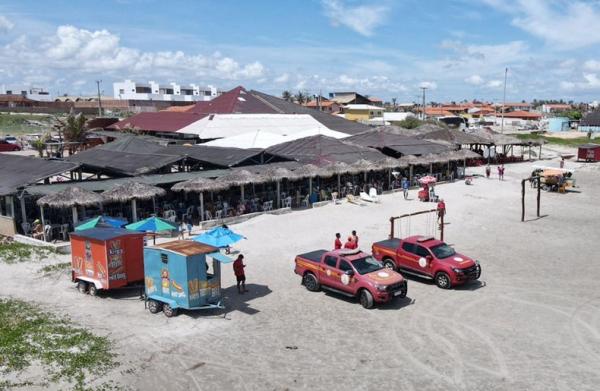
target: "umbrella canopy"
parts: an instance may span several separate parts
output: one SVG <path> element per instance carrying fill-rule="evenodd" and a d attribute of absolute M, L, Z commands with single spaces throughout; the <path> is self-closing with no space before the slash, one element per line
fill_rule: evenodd
<path fill-rule="evenodd" d="M 243 239 L 245 239 L 245 237 L 234 232 L 228 228 L 222 227 L 217 227 L 202 234 L 194 237 L 193 240 L 202 243 L 221 248 L 222 247 L 226 247 Z"/>
<path fill-rule="evenodd" d="M 337 174 L 352 173 L 356 172 L 354 168 L 349 165 L 343 162 L 338 161 L 334 163 L 325 167 L 324 169 L 329 172 L 333 174 Z"/>
<path fill-rule="evenodd" d="M 162 219 L 157 217 L 151 217 L 128 225 L 124 227 L 129 230 L 147 232 L 156 232 L 177 230 L 177 227 L 168 221 Z"/>
<path fill-rule="evenodd" d="M 93 228 L 98 227 L 109 227 L 120 228 L 127 224 L 126 220 L 101 215 L 94 218 L 90 219 L 75 227 L 75 231 L 79 231 Z"/>
<path fill-rule="evenodd" d="M 218 178 L 217 181 L 224 183 L 229 184 L 229 186 L 242 186 L 247 184 L 256 183 L 260 183 L 265 182 L 265 178 L 258 174 L 254 174 L 247 170 L 242 169 L 240 170 L 234 170 L 230 173 Z"/>
<path fill-rule="evenodd" d="M 272 181 L 278 181 L 282 179 L 290 179 L 295 177 L 294 173 L 290 170 L 286 168 L 282 167 L 271 167 L 265 171 L 261 174 L 266 178 Z"/>
<path fill-rule="evenodd" d="M 202 177 L 196 177 L 196 178 L 186 181 L 175 184 L 170 190 L 176 191 L 195 192 L 214 191 L 218 191 L 223 190 L 229 187 L 229 185 L 223 182 Z"/>
<path fill-rule="evenodd" d="M 419 183 L 424 184 L 431 184 L 436 182 L 437 181 L 435 177 L 431 176 L 426 176 L 419 179 Z"/>
<path fill-rule="evenodd" d="M 70 186 L 63 190 L 62 191 L 44 196 L 37 200 L 37 204 L 41 206 L 47 205 L 51 207 L 61 208 L 77 206 L 83 206 L 94 205 L 102 202 L 104 199 L 102 195 L 86 190 L 76 186 Z"/>
<path fill-rule="evenodd" d="M 377 162 L 378 166 L 382 168 L 393 168 L 404 167 L 407 165 L 402 163 L 399 159 L 396 159 L 391 157 L 387 157 Z"/>
<path fill-rule="evenodd" d="M 376 170 L 380 170 L 382 168 L 376 163 L 365 159 L 361 159 L 351 165 L 351 169 L 355 172 L 358 173 L 372 171 Z"/>
<path fill-rule="evenodd" d="M 414 165 L 419 164 L 419 159 L 417 156 L 413 155 L 404 155 L 406 156 L 402 156 L 399 160 L 403 165 Z"/>
<path fill-rule="evenodd" d="M 165 189 L 143 183 L 137 182 L 126 182 L 104 192 L 103 195 L 106 201 L 117 202 L 122 202 L 129 201 L 133 199 L 142 200 L 148 200 L 154 197 L 164 196 L 166 193 Z"/>
<path fill-rule="evenodd" d="M 293 175 L 297 178 L 312 178 L 316 177 L 320 175 L 322 170 L 317 166 L 313 164 L 305 164 L 298 168 L 293 171 Z"/>

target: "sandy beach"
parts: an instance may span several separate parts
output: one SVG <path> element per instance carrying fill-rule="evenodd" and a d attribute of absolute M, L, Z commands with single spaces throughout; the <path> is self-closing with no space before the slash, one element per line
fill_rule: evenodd
<path fill-rule="evenodd" d="M 366 311 L 356 301 L 328 293 L 307 291 L 292 270 L 295 254 L 332 246 L 336 231 L 345 236 L 357 229 L 362 250 L 369 251 L 372 243 L 389 235 L 389 216 L 435 207 L 416 200 L 416 190 L 411 190 L 408 202 L 398 193 L 381 196 L 381 203 L 361 206 L 343 203 L 278 216 L 264 215 L 230 227 L 248 238 L 234 247 L 245 255 L 249 294 L 238 295 L 231 266 L 224 267 L 225 311 L 185 312 L 174 318 L 149 314 L 135 292 L 103 295 L 100 299 L 80 294 L 65 274 L 44 278 L 35 272 L 45 264 L 68 261 L 68 256 L 38 263 L 0 264 L 0 296 L 12 296 L 43 304 L 47 308 L 114 340 L 121 366 L 97 383 L 110 379 L 132 389 L 200 389 L 257 390 L 324 389 L 335 390 L 384 388 L 410 390 L 450 389 L 463 390 L 595 390 L 600 382 L 600 302 L 598 252 L 600 211 L 597 196 L 600 191 L 600 165 L 576 164 L 577 191 L 564 194 L 542 192 L 541 219 L 535 217 L 535 192 L 527 186 L 526 223 L 520 223 L 520 183 L 532 170 L 532 163 L 506 165 L 505 181 L 498 181 L 493 165 L 493 179 L 478 176 L 471 187 L 460 181 L 438 186 L 437 193 L 445 199 L 448 211 L 445 240 L 458 250 L 479 260 L 484 270 L 480 281 L 452 290 L 442 290 L 425 280 L 409 279 L 407 297 Z M 411 234 L 419 234 L 428 229 L 425 218 L 411 220 Z M 468 173 L 483 175 L 483 167 L 466 169 Z"/>

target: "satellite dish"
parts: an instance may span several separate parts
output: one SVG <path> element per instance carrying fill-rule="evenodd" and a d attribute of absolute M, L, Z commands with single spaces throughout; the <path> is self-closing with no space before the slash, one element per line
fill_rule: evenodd
<path fill-rule="evenodd" d="M 423 268 L 425 268 L 427 266 L 427 262 L 425 258 L 424 257 L 420 257 L 418 263 L 419 261 L 419 266 Z"/>

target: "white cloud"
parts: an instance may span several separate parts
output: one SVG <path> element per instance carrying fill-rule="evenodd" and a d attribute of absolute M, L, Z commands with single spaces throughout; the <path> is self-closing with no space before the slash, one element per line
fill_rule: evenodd
<path fill-rule="evenodd" d="M 384 23 L 389 9 L 386 5 L 377 5 L 371 4 L 367 5 L 351 6 L 346 2 L 339 0 L 322 0 L 322 4 L 326 15 L 328 16 L 333 26 L 337 26 L 342 25 L 349 28 L 362 35 L 367 36 L 372 36 L 376 28 Z"/>
<path fill-rule="evenodd" d="M 476 86 L 480 85 L 484 83 L 484 79 L 479 75 L 475 74 L 476 75 L 472 75 L 464 80 L 467 84 L 475 85 Z"/>
<path fill-rule="evenodd" d="M 503 82 L 500 80 L 491 80 L 486 83 L 486 87 L 494 89 L 497 89 L 503 86 Z"/>
<path fill-rule="evenodd" d="M 432 81 L 424 81 L 419 84 L 419 88 L 424 88 L 428 89 L 433 90 L 437 89 L 437 83 Z"/>
<path fill-rule="evenodd" d="M 596 60 L 588 60 L 583 64 L 584 69 L 591 71 L 600 71 L 600 61 Z"/>
<path fill-rule="evenodd" d="M 512 24 L 517 27 L 551 44 L 560 49 L 569 49 L 583 47 L 600 43 L 600 2 L 596 1 L 585 2 L 576 0 L 565 1 L 531 0 L 513 0 L 509 1 L 485 0 L 487 4 L 501 11 L 513 15 Z"/>
<path fill-rule="evenodd" d="M 564 90 L 574 91 L 583 90 L 589 90 L 600 91 L 600 79 L 596 73 L 587 73 L 583 75 L 583 81 L 565 81 L 561 82 L 561 88 Z"/>
<path fill-rule="evenodd" d="M 9 31 L 10 30 L 14 27 L 14 23 L 12 23 L 9 19 L 2 15 L 0 15 L 0 33 Z"/>
<path fill-rule="evenodd" d="M 282 83 L 287 83 L 290 77 L 288 73 L 284 73 L 274 79 L 274 82 L 277 83 L 284 84 Z"/>

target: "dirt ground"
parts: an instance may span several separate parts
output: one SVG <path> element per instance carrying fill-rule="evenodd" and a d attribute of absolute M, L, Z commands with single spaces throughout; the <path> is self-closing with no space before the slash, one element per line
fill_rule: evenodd
<path fill-rule="evenodd" d="M 356 228 L 362 249 L 369 251 L 372 242 L 387 237 L 390 216 L 434 206 L 417 202 L 414 189 L 406 202 L 399 193 L 382 197 L 382 203 L 362 207 L 350 204 L 333 205 L 277 216 L 264 216 L 230 227 L 248 237 L 236 246 L 246 257 L 249 294 L 237 295 L 231 266 L 224 268 L 225 311 L 183 313 L 174 318 L 149 314 L 133 292 L 96 298 L 80 295 L 65 276 L 41 277 L 34 272 L 43 264 L 0 265 L 0 296 L 13 296 L 45 304 L 52 311 L 69 315 L 74 321 L 114 340 L 122 366 L 107 377 L 133 389 L 189 389 L 268 390 L 302 389 L 503 390 L 597 390 L 600 383 L 600 301 L 598 244 L 600 240 L 600 164 L 581 164 L 576 174 L 578 191 L 565 194 L 542 193 L 541 219 L 535 216 L 535 192 L 527 186 L 527 222 L 520 223 L 520 181 L 532 171 L 532 163 L 506 165 L 505 181 L 498 181 L 494 170 L 492 179 L 477 177 L 471 187 L 462 181 L 438 186 L 437 192 L 445 199 L 448 210 L 445 239 L 460 251 L 481 261 L 483 272 L 481 281 L 453 290 L 441 290 L 428 281 L 409 279 L 408 297 L 367 311 L 355 301 L 327 293 L 306 291 L 292 267 L 295 254 L 332 246 L 335 231 L 346 235 Z M 425 219 L 411 221 L 412 235 L 428 230 Z M 467 171 L 482 174 L 483 167 Z"/>

